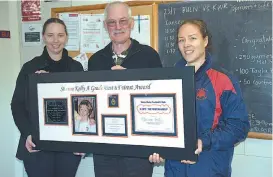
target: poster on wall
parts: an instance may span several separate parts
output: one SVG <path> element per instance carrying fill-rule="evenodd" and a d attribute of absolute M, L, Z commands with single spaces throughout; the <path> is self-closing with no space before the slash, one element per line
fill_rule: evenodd
<path fill-rule="evenodd" d="M 104 14 L 83 14 L 81 15 L 80 24 L 80 33 L 81 37 L 80 46 L 80 50 L 82 53 L 85 52 L 89 52 L 94 53 L 102 49 L 111 42 L 108 33 L 103 26 Z"/>
<path fill-rule="evenodd" d="M 42 44 L 42 39 L 41 34 L 42 28 L 42 24 L 33 24 L 25 23 L 23 24 L 22 25 L 22 38 L 23 46 L 38 46 Z"/>
<path fill-rule="evenodd" d="M 0 38 L 10 38 L 10 31 L 6 30 L 0 30 Z"/>
<path fill-rule="evenodd" d="M 94 53 L 99 50 L 103 48 L 102 41 L 102 30 L 103 24 L 102 26 L 103 17 L 102 15 L 84 14 L 82 15 L 81 16 L 81 27 L 80 31 L 81 37 L 81 52 L 89 52 Z"/>
<path fill-rule="evenodd" d="M 40 0 L 21 0 L 21 12 L 22 20 L 23 22 L 30 21 L 40 21 L 41 19 L 41 5 Z"/>

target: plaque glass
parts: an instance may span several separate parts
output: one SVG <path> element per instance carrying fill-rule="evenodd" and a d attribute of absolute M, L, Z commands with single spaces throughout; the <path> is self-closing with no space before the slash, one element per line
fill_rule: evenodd
<path fill-rule="evenodd" d="M 55 125 L 66 125 L 68 124 L 67 107 L 67 99 L 55 98 L 51 98 L 49 99 L 44 99 L 44 104 L 45 120 L 45 124 L 50 125 L 50 124 Z"/>

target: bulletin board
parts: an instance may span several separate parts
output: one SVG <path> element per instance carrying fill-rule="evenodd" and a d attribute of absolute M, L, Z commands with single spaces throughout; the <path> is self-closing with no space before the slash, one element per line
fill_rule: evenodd
<path fill-rule="evenodd" d="M 132 16 L 139 15 L 149 15 L 150 19 L 150 39 L 151 47 L 153 47 L 156 51 L 158 48 L 158 40 L 156 31 L 158 31 L 158 27 L 157 23 L 158 23 L 157 7 L 157 3 L 159 3 L 160 2 L 148 1 L 140 1 L 142 2 L 135 1 L 127 2 L 127 3 L 131 8 L 132 12 Z M 51 17 L 56 17 L 58 18 L 60 13 L 69 13 L 90 14 L 103 14 L 104 12 L 105 6 L 108 4 L 99 4 L 97 5 L 78 6 L 72 7 L 52 8 L 51 11 Z M 74 57 L 80 54 L 80 51 L 69 51 L 69 56 Z M 93 54 L 91 53 L 87 53 L 88 58 Z"/>

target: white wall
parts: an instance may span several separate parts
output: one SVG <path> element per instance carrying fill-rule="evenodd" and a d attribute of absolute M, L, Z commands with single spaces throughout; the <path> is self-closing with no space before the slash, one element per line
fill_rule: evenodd
<path fill-rule="evenodd" d="M 6 2 L 0 1 L 0 30 L 11 30 L 11 39 L 0 39 L 0 55 L 1 53 L 0 62 L 0 101 L 0 123 L 1 127 L 0 132 L 0 177 L 22 177 L 23 168 L 22 167 L 22 163 L 15 159 L 15 155 L 18 141 L 19 137 L 18 131 L 13 121 L 10 109 L 10 105 L 11 99 L 15 85 L 15 81 L 17 77 L 19 71 L 20 65 L 20 52 L 18 40 L 19 40 L 18 27 L 18 18 L 17 2 Z"/>
<path fill-rule="evenodd" d="M 233 168 L 233 173 L 232 177 L 272 177 L 272 140 L 247 139 L 244 143 L 240 144 L 240 146 L 236 147 L 232 166 Z"/>
<path fill-rule="evenodd" d="M 7 177 L 23 177 L 23 172 L 22 164 L 17 161 L 14 156 L 18 141 L 18 135 L 16 127 L 14 125 L 9 106 L 16 79 L 21 65 L 35 56 L 40 54 L 44 46 L 30 47 L 23 47 L 21 44 L 21 23 L 19 18 L 19 2 L 15 3 L 15 1 L 7 3 L 0 0 L 0 29 L 7 29 L 11 30 L 12 39 L 0 39 L 0 51 L 1 55 L 0 76 L 1 89 L 0 96 L 1 99 L 0 104 L 1 117 L 0 115 L 0 123 L 2 127 L 0 130 L 0 176 Z M 233 163 L 233 173 L 232 177 L 272 177 L 272 140 L 265 140 L 247 139 L 245 142 L 236 147 Z M 98 0 L 80 1 L 75 0 L 63 1 L 59 2 L 54 2 L 46 3 L 42 2 L 42 22 L 36 22 L 42 24 L 44 20 L 50 17 L 50 8 L 55 7 L 75 6 L 96 4 L 99 2 L 108 2 L 114 0 L 96 1 Z M 92 157 L 88 157 L 81 162 L 77 175 L 77 177 L 94 177 Z M 162 177 L 164 170 L 162 166 L 154 167 L 154 177 Z"/>

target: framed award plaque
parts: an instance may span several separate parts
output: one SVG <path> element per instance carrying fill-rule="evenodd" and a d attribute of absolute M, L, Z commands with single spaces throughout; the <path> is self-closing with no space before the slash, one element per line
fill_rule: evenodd
<path fill-rule="evenodd" d="M 164 158 L 178 160 L 184 159 L 196 161 L 198 156 L 194 154 L 197 141 L 196 128 L 195 105 L 194 71 L 193 67 L 186 67 L 182 69 L 174 68 L 138 69 L 130 69 L 114 71 L 77 72 L 59 73 L 33 74 L 29 76 L 29 95 L 33 137 L 36 143 L 37 149 L 44 150 L 70 152 L 82 152 L 98 154 L 112 155 L 147 158 L 155 152 L 160 154 Z"/>

